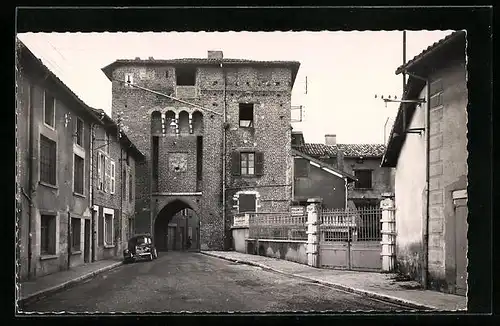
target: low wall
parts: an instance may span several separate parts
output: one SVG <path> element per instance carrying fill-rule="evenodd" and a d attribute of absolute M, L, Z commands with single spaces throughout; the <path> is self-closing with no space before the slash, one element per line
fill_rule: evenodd
<path fill-rule="evenodd" d="M 244 241 L 248 238 L 249 234 L 249 228 L 247 227 L 232 227 L 232 246 L 235 251 L 243 253 L 246 253 L 246 241 Z"/>
<path fill-rule="evenodd" d="M 308 265 L 307 264 L 308 260 L 307 255 L 307 241 L 303 240 L 286 240 L 264 239 L 246 239 L 246 253 L 276 258 Z"/>

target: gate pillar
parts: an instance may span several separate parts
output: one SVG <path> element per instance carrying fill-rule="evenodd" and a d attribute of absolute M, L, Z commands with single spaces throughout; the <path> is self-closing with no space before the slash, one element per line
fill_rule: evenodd
<path fill-rule="evenodd" d="M 391 194 L 383 194 L 384 200 L 381 201 L 380 206 L 382 210 L 382 216 L 381 218 L 382 228 L 381 232 L 382 236 L 381 246 L 382 244 L 382 250 L 381 254 L 382 258 L 382 272 L 393 272 L 395 267 L 395 244 L 396 240 L 395 217 L 395 211 L 394 200 L 392 199 L 393 195 Z"/>
<path fill-rule="evenodd" d="M 311 198 L 306 202 L 308 202 L 307 211 L 307 232 L 308 238 L 307 245 L 307 249 L 308 265 L 314 267 L 319 267 L 319 261 L 318 257 L 319 253 L 319 228 L 321 209 L 320 210 L 321 198 Z"/>

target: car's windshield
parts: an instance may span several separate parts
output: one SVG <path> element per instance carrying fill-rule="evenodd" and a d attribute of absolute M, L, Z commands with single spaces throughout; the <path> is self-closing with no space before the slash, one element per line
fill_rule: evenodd
<path fill-rule="evenodd" d="M 148 242 L 146 237 L 138 237 L 137 240 L 137 244 L 139 245 L 143 244 L 147 244 Z"/>

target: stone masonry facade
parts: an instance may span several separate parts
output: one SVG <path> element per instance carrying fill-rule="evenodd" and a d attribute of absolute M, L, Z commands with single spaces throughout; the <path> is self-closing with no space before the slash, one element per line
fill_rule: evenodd
<path fill-rule="evenodd" d="M 253 191 L 259 194 L 257 209 L 263 211 L 285 211 L 289 209 L 291 198 L 290 176 L 291 166 L 290 144 L 291 94 L 293 69 L 288 64 L 261 64 L 253 62 L 221 66 L 210 61 L 183 59 L 175 62 L 137 59 L 110 65 L 103 70 L 112 81 L 112 114 L 115 119 L 117 112 L 123 112 L 124 128 L 132 141 L 146 156 L 145 163 L 136 165 L 136 202 L 135 211 L 137 231 L 154 232 L 155 221 L 165 214 L 172 215 L 184 208 L 192 208 L 200 217 L 200 249 L 221 249 L 230 246 L 230 226 L 235 205 L 235 195 L 242 191 Z M 259 152 L 263 170 L 261 175 L 241 176 L 233 171 L 235 152 Z M 253 104 L 253 128 L 239 128 L 239 105 L 247 102 Z M 177 86 L 176 71 L 187 66 L 192 66 L 196 70 L 194 86 Z M 128 76 L 132 76 L 135 85 L 164 94 L 174 96 L 189 103 L 184 103 L 123 83 Z M 225 206 L 223 202 L 223 182 L 226 187 Z M 159 116 L 161 120 L 160 126 L 154 123 Z M 226 123 L 224 123 L 224 108 L 226 112 Z M 222 219 L 224 206 L 226 219 Z M 226 154 L 223 158 L 224 140 Z"/>

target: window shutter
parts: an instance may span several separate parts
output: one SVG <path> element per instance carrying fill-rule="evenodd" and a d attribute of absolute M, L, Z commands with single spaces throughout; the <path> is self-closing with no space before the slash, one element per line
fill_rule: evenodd
<path fill-rule="evenodd" d="M 111 191 L 110 190 L 110 176 L 111 174 L 110 169 L 111 171 L 110 164 L 109 160 L 110 161 L 108 157 L 105 157 L 105 187 L 104 191 L 107 192 Z"/>
<path fill-rule="evenodd" d="M 262 176 L 264 171 L 264 156 L 263 152 L 256 152 L 255 155 L 255 175 L 260 176 Z"/>
<path fill-rule="evenodd" d="M 240 167 L 240 153 L 236 151 L 232 153 L 232 175 L 234 175 L 236 176 L 241 174 Z"/>
<path fill-rule="evenodd" d="M 110 189 L 112 194 L 116 193 L 115 192 L 115 162 L 113 161 L 110 162 L 111 172 L 110 179 L 111 185 Z"/>
<path fill-rule="evenodd" d="M 98 183 L 97 187 L 100 191 L 101 190 L 101 186 L 102 174 L 101 168 L 102 154 L 100 153 L 98 153 L 97 168 L 98 175 L 98 179 L 97 183 Z"/>

